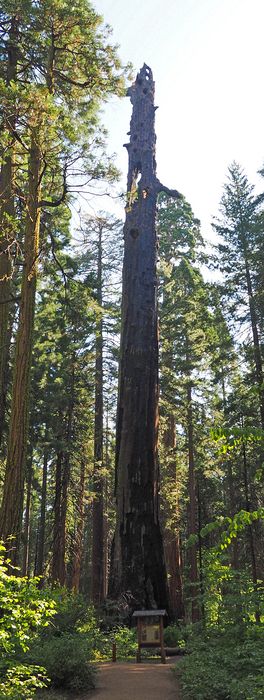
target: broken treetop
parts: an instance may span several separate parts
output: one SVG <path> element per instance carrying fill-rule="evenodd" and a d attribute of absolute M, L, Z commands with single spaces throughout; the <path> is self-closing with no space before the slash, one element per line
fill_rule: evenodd
<path fill-rule="evenodd" d="M 133 85 L 127 90 L 127 94 L 130 98 L 133 108 L 129 132 L 130 142 L 123 145 L 128 149 L 129 162 L 127 190 L 130 195 L 136 187 L 138 182 L 138 177 L 141 173 L 141 180 L 139 184 L 139 190 L 143 193 L 143 197 L 153 194 L 155 198 L 159 192 L 163 191 L 172 197 L 178 198 L 182 195 L 176 190 L 172 190 L 160 183 L 156 175 L 156 160 L 155 156 L 156 144 L 156 137 L 154 128 L 156 107 L 154 105 L 155 85 L 150 67 L 144 64 L 139 72 Z"/>
<path fill-rule="evenodd" d="M 125 144 L 129 155 L 128 192 L 131 192 L 135 180 L 140 172 L 145 182 L 141 183 L 143 186 L 147 184 L 152 186 L 156 178 L 155 143 L 156 139 L 154 129 L 154 118 L 155 114 L 154 99 L 154 90 L 155 86 L 151 70 L 145 63 L 137 76 L 135 83 L 128 89 L 127 94 L 130 98 L 133 108 L 129 135 L 131 136 L 130 143 Z"/>

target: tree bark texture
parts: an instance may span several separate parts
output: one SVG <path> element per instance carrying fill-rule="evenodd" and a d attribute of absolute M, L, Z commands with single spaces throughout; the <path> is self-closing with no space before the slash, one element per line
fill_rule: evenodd
<path fill-rule="evenodd" d="M 130 142 L 126 144 L 129 158 L 126 217 L 124 232 L 125 245 L 123 271 L 121 348 L 117 421 L 116 456 L 116 481 L 117 521 L 112 553 L 109 595 L 114 598 L 127 594 L 131 601 L 131 608 L 168 608 L 168 594 L 163 546 L 159 517 L 159 473 L 157 447 L 158 431 L 158 349 L 156 252 L 157 246 L 155 227 L 156 199 L 161 187 L 156 177 L 154 115 L 154 84 L 151 71 L 145 64 L 138 75 L 134 84 L 128 91 L 133 107 L 130 129 Z"/>
<path fill-rule="evenodd" d="M 2 507 L 0 517 L 0 536 L 5 540 L 11 534 L 14 538 L 12 549 L 12 562 L 17 563 L 20 538 L 23 504 L 24 478 L 28 431 L 30 377 L 33 337 L 38 253 L 39 249 L 40 211 L 38 206 L 40 191 L 40 170 L 41 156 L 38 145 L 37 135 L 33 127 L 29 155 L 28 176 L 29 188 L 27 200 L 27 212 L 25 232 L 25 253 L 22 280 L 20 310 L 16 344 L 12 398 L 9 438 Z"/>
<path fill-rule="evenodd" d="M 98 237 L 97 268 L 97 302 L 99 307 L 96 325 L 95 354 L 95 410 L 94 433 L 94 459 L 93 482 L 94 496 L 92 509 L 93 527 L 92 554 L 92 599 L 95 604 L 100 604 L 104 598 L 105 588 L 104 584 L 105 578 L 104 565 L 105 567 L 104 548 L 104 478 L 102 473 L 103 463 L 103 323 L 101 310 L 102 306 L 102 228 L 99 224 Z"/>
<path fill-rule="evenodd" d="M 229 512 L 232 519 L 237 511 L 236 505 L 235 490 L 235 486 L 231 459 L 227 455 L 225 461 L 227 468 L 227 497 L 229 504 Z M 231 550 L 231 555 L 230 559 L 232 568 L 235 570 L 239 570 L 239 566 L 238 543 L 237 538 L 235 538 L 231 545 L 230 552 Z M 222 393 L 224 416 L 225 421 L 229 420 L 228 419 L 226 395 L 225 381 L 224 370 L 223 365 L 221 369 L 222 377 Z"/>
<path fill-rule="evenodd" d="M 258 578 L 257 565 L 255 545 L 254 538 L 254 529 L 253 524 L 249 524 L 248 529 L 248 536 L 250 553 L 251 561 L 252 579 L 255 590 L 257 594 L 258 588 Z M 243 473 L 245 496 L 245 506 L 247 511 L 251 511 L 251 505 L 249 493 L 248 472 L 247 460 L 245 444 L 243 440 L 242 445 L 243 467 Z M 257 603 L 255 614 L 256 622 L 260 623 L 260 611 Z"/>
<path fill-rule="evenodd" d="M 83 552 L 83 547 L 85 515 L 85 505 L 84 501 L 85 489 L 85 459 L 83 458 L 81 462 L 80 481 L 78 491 L 78 503 L 76 523 L 76 532 L 74 546 L 74 553 L 72 565 L 72 576 L 71 587 L 75 592 L 79 592 L 80 586 L 81 565 Z"/>
<path fill-rule="evenodd" d="M 27 474 L 26 481 L 27 485 L 26 492 L 26 498 L 25 509 L 24 524 L 23 541 L 24 539 L 23 556 L 21 570 L 22 576 L 29 576 L 29 570 L 30 566 L 29 562 L 30 540 L 30 526 L 31 504 L 32 488 L 33 466 L 33 449 L 31 448 L 27 466 Z"/>
<path fill-rule="evenodd" d="M 189 528 L 189 536 L 198 534 L 197 509 L 196 484 L 195 473 L 194 447 L 193 424 L 192 390 L 192 389 L 190 380 L 187 385 L 187 429 L 188 451 L 188 462 L 189 472 L 188 483 L 189 505 L 189 516 L 188 520 Z M 200 619 L 200 615 L 197 597 L 198 597 L 198 583 L 197 546 L 194 542 L 189 548 L 190 581 L 191 587 L 191 601 L 192 599 L 191 610 L 192 622 L 196 622 Z"/>
<path fill-rule="evenodd" d="M 56 472 L 56 485 L 54 511 L 54 524 L 53 545 L 52 568 L 52 582 L 57 582 L 63 587 L 66 583 L 66 563 L 65 559 L 66 551 L 66 525 L 68 498 L 68 489 L 70 480 L 71 462 L 71 444 L 73 433 L 74 409 L 75 379 L 75 353 L 72 354 L 70 382 L 69 385 L 69 396 L 64 437 L 64 449 L 58 453 L 57 457 Z"/>
<path fill-rule="evenodd" d="M 56 484 L 55 507 L 54 532 L 53 545 L 52 570 L 52 579 L 54 583 L 58 583 L 62 586 L 66 586 L 66 563 L 65 559 L 66 549 L 66 523 L 68 496 L 68 489 L 70 477 L 70 457 L 68 451 L 62 451 L 58 456 L 56 468 Z"/>
<path fill-rule="evenodd" d="M 46 516 L 47 487 L 48 458 L 47 450 L 44 448 L 43 463 L 42 485 L 41 494 L 41 505 L 39 522 L 37 544 L 36 558 L 35 575 L 42 577 L 44 572 L 45 552 L 45 538 Z"/>
<path fill-rule="evenodd" d="M 62 552 L 61 541 L 61 512 L 62 490 L 62 481 L 63 459 L 63 452 L 59 451 L 56 458 L 55 481 L 55 491 L 54 512 L 53 535 L 52 567 L 52 579 L 53 583 L 60 582 L 65 582 L 65 570 L 64 557 L 61 556 Z"/>
<path fill-rule="evenodd" d="M 12 252 L 14 240 L 14 217 L 15 213 L 14 202 L 14 147 L 15 141 L 13 133 L 15 126 L 15 110 L 13 109 L 11 114 L 6 116 L 3 127 L 8 133 L 8 142 L 4 154 L 0 174 L 0 444 L 2 436 L 6 404 L 7 377 L 9 349 L 11 337 L 9 325 L 9 315 L 11 296 L 12 260 Z M 17 43 L 17 21 L 14 17 L 11 24 L 8 47 L 8 52 L 6 78 L 6 86 L 10 85 L 10 82 L 16 80 L 18 54 Z"/>
<path fill-rule="evenodd" d="M 182 561 L 179 528 L 178 524 L 174 524 L 169 528 L 165 528 L 164 534 L 165 557 L 167 569 L 169 577 L 168 583 L 170 600 L 170 607 L 173 617 L 177 620 L 184 618 L 183 585 L 182 574 Z M 172 488 L 177 489 L 177 471 L 175 454 L 176 450 L 176 441 L 175 418 L 171 412 L 167 417 L 167 428 L 164 435 L 164 442 L 169 458 L 167 468 Z M 175 514 L 178 521 L 179 515 L 179 508 L 178 495 L 177 493 L 176 512 Z M 167 358 L 167 366 L 169 366 L 171 358 Z"/>
<path fill-rule="evenodd" d="M 263 372 L 261 351 L 259 335 L 255 305 L 255 301 L 253 293 L 252 284 L 249 266 L 247 258 L 247 254 L 245 249 L 245 263 L 247 288 L 249 303 L 250 314 L 254 351 L 255 371 L 257 386 L 258 384 L 259 402 L 262 431 L 264 429 L 264 379 Z"/>

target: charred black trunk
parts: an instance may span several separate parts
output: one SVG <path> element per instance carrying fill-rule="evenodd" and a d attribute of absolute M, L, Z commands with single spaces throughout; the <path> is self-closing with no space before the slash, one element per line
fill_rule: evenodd
<path fill-rule="evenodd" d="M 163 188 L 156 177 L 154 115 L 154 84 L 151 71 L 145 64 L 128 92 L 134 107 L 130 127 L 130 142 L 126 145 L 129 157 L 126 217 L 124 232 L 125 243 L 123 273 L 121 348 L 117 424 L 116 463 L 117 522 L 112 554 L 109 594 L 115 598 L 127 593 L 132 605 L 143 608 L 168 607 L 168 596 L 163 546 L 159 518 L 159 474 L 157 449 L 158 429 L 158 351 L 156 254 L 157 244 L 155 228 L 156 201 L 158 192 Z M 179 196 L 174 190 L 171 195 Z"/>

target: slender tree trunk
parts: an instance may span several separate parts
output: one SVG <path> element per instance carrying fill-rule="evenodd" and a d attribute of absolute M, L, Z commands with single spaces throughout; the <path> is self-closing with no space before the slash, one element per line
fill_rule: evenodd
<path fill-rule="evenodd" d="M 249 541 L 249 545 L 251 560 L 252 579 L 254 588 L 257 594 L 258 588 L 258 576 L 256 558 L 254 538 L 254 533 L 253 524 L 248 525 Z M 251 510 L 251 506 L 249 493 L 248 476 L 248 470 L 247 463 L 246 450 L 244 440 L 242 443 L 243 467 L 244 488 L 245 492 L 245 502 L 246 510 L 249 511 Z M 255 616 L 256 618 L 256 622 L 260 623 L 260 611 L 258 606 L 256 606 Z"/>
<path fill-rule="evenodd" d="M 69 392 L 69 398 L 67 419 L 65 435 L 65 448 L 58 454 L 56 469 L 56 487 L 54 511 L 54 530 L 53 549 L 52 572 L 52 578 L 53 582 L 57 582 L 63 587 L 66 583 L 66 564 L 65 560 L 66 552 L 66 524 L 68 497 L 68 490 L 70 478 L 70 464 L 71 444 L 73 436 L 74 400 L 75 382 L 75 356 L 73 352 L 72 359 Z"/>
<path fill-rule="evenodd" d="M 96 335 L 95 348 L 96 352 L 95 367 L 95 411 L 94 434 L 94 460 L 93 483 L 94 492 L 93 507 L 93 533 L 92 556 L 92 599 L 95 604 L 100 604 L 104 597 L 104 581 L 105 579 L 104 566 L 104 478 L 102 473 L 103 465 L 103 323 L 101 310 L 102 306 L 102 228 L 99 224 L 98 241 L 97 270 L 97 301 L 100 309 L 99 316 L 96 323 Z"/>
<path fill-rule="evenodd" d="M 166 563 L 168 575 L 168 583 L 170 599 L 170 606 L 172 614 L 175 619 L 184 619 L 183 589 L 182 580 L 182 562 L 179 531 L 178 525 L 170 528 L 165 528 L 164 533 L 164 542 Z M 173 453 L 169 457 L 169 462 L 167 468 L 168 475 L 170 480 L 171 487 L 177 491 L 177 470 L 175 463 L 176 436 L 175 429 L 175 420 L 172 413 L 167 416 L 167 427 L 164 436 L 164 444 L 168 454 Z M 176 512 L 177 520 L 179 515 L 179 500 L 177 495 Z M 169 366 L 168 359 L 166 365 Z"/>
<path fill-rule="evenodd" d="M 235 499 L 235 490 L 233 472 L 231 461 L 227 455 L 227 477 L 229 497 L 230 509 L 230 516 L 233 518 L 236 512 Z M 231 557 L 231 565 L 234 570 L 239 570 L 239 564 L 238 543 L 237 538 L 235 538 L 231 546 L 231 550 L 232 554 Z"/>
<path fill-rule="evenodd" d="M 55 484 L 54 518 L 53 531 L 53 540 L 52 563 L 52 579 L 53 583 L 59 582 L 64 579 L 65 574 L 64 563 L 61 559 L 61 511 L 62 489 L 62 475 L 63 451 L 58 451 L 56 461 Z"/>
<path fill-rule="evenodd" d="M 159 517 L 159 473 L 157 448 L 158 430 L 158 354 L 156 248 L 155 218 L 157 193 L 161 189 L 156 178 L 154 115 L 154 84 L 151 71 L 145 64 L 129 92 L 133 106 L 130 128 L 130 142 L 127 146 L 129 157 L 126 218 L 124 230 L 125 245 L 123 270 L 122 317 L 116 449 L 116 478 L 117 522 L 112 552 L 109 594 L 113 599 L 126 594 L 131 609 L 135 608 L 168 608 L 168 594 L 164 553 Z"/>
<path fill-rule="evenodd" d="M 76 531 L 75 541 L 74 546 L 74 554 L 72 568 L 72 577 L 71 588 L 77 592 L 79 591 L 80 585 L 81 564 L 83 551 L 83 540 L 84 530 L 85 510 L 84 498 L 85 488 L 85 462 L 84 457 L 81 462 L 80 482 L 78 492 L 77 524 Z"/>
<path fill-rule="evenodd" d="M 106 417 L 105 440 L 105 457 L 104 461 L 107 474 L 104 483 L 104 598 L 106 598 L 108 590 L 108 578 L 109 556 L 109 500 L 109 485 L 108 481 L 109 477 L 110 462 L 109 449 L 109 414 L 108 399 L 106 402 Z"/>
<path fill-rule="evenodd" d="M 10 363 L 10 355 L 12 332 L 13 332 L 14 318 L 13 307 L 9 316 L 9 325 L 6 336 L 6 341 L 5 346 L 7 350 L 5 358 L 2 357 L 3 364 L 1 371 L 0 415 L 0 448 L 3 440 L 3 436 L 6 430 L 6 415 L 7 397 L 9 385 Z M 1 336 L 2 340 L 4 337 L 4 332 Z M 1 325 L 1 320 L 0 323 L 0 327 L 3 328 Z M 9 308 L 11 305 L 9 303 Z"/>
<path fill-rule="evenodd" d="M 30 524 L 31 502 L 32 483 L 33 471 L 33 458 L 32 447 L 30 451 L 30 456 L 28 460 L 27 471 L 27 479 L 26 502 L 25 507 L 24 530 L 23 537 L 24 543 L 23 554 L 23 558 L 21 570 L 22 576 L 29 576 L 29 560 L 30 538 Z"/>
<path fill-rule="evenodd" d="M 45 537 L 46 515 L 47 487 L 48 454 L 46 448 L 44 448 L 43 463 L 42 487 L 41 492 L 41 506 L 39 522 L 38 533 L 36 556 L 35 575 L 43 578 L 44 571 L 45 561 Z M 44 583 L 43 579 L 41 581 L 41 587 Z"/>
<path fill-rule="evenodd" d="M 65 586 L 66 582 L 66 564 L 65 560 L 66 550 L 66 522 L 68 495 L 68 490 L 70 475 L 70 464 L 69 453 L 63 451 L 60 455 L 59 464 L 57 461 L 58 473 L 56 479 L 56 493 L 57 491 L 57 486 L 60 490 L 60 494 L 58 494 L 58 501 L 56 507 L 56 523 L 54 520 L 54 536 L 53 557 L 52 578 L 53 582 L 58 582 L 61 586 Z"/>
<path fill-rule="evenodd" d="M 203 624 L 205 624 L 205 614 L 204 595 L 205 591 L 204 582 L 204 574 L 203 559 L 202 540 L 200 532 L 202 527 L 202 512 L 201 491 L 200 482 L 199 478 L 197 481 L 197 494 L 198 516 L 198 545 L 199 567 L 199 578 L 201 601 L 201 613 Z"/>
<path fill-rule="evenodd" d="M 243 247 L 247 289 L 248 295 L 250 315 L 253 340 L 255 367 L 256 381 L 258 386 L 259 400 L 259 405 L 262 429 L 264 430 L 264 381 L 263 372 L 261 351 L 258 327 L 256 310 L 251 278 L 248 256 L 248 249 L 247 240 L 244 228 L 243 216 L 241 211 L 240 215 L 241 221 L 241 240 Z"/>
<path fill-rule="evenodd" d="M 229 506 L 230 516 L 233 518 L 236 512 L 235 490 L 233 472 L 231 459 L 227 456 L 226 462 L 227 466 L 227 482 Z M 234 570 L 239 570 L 238 542 L 236 537 L 231 545 L 231 565 Z M 223 400 L 224 418 L 227 422 L 227 407 L 226 396 L 225 379 L 223 365 L 222 367 L 222 394 Z"/>
<path fill-rule="evenodd" d="M 29 404 L 30 378 L 33 338 L 37 270 L 37 262 L 39 247 L 40 210 L 38 206 L 40 191 L 40 165 L 41 159 L 36 130 L 32 127 L 32 134 L 29 157 L 28 177 L 29 191 L 27 205 L 27 214 L 25 234 L 25 256 L 22 281 L 20 314 L 17 334 L 15 358 L 11 411 L 9 440 L 2 506 L 0 517 L 0 535 L 5 541 L 9 535 L 13 535 L 14 539 L 12 550 L 12 562 L 16 563 L 19 555 L 24 487 L 24 478 L 28 432 Z"/>
<path fill-rule="evenodd" d="M 187 385 L 187 429 L 188 451 L 188 459 L 189 473 L 188 482 L 189 504 L 189 536 L 194 535 L 198 535 L 197 518 L 197 507 L 196 488 L 195 469 L 194 450 L 193 427 L 192 391 L 191 382 L 189 381 Z M 192 611 L 192 622 L 197 622 L 200 618 L 200 614 L 197 597 L 198 595 L 198 585 L 199 581 L 198 577 L 197 554 L 197 546 L 195 542 L 189 548 L 190 579 L 191 589 Z"/>
<path fill-rule="evenodd" d="M 14 108 L 9 116 L 8 114 L 4 124 L 4 128 L 8 133 L 8 142 L 4 154 L 0 174 L 0 445 L 2 436 L 6 404 L 7 378 L 9 349 L 11 337 L 9 319 L 9 314 L 11 298 L 12 258 L 12 253 L 14 241 L 14 230 L 15 226 L 14 219 L 15 214 L 14 199 L 14 149 L 15 141 L 13 131 L 14 133 L 16 117 Z M 12 18 L 8 46 L 8 54 L 6 80 L 7 86 L 16 81 L 18 55 L 17 44 L 17 37 L 18 31 L 17 22 L 17 18 Z"/>

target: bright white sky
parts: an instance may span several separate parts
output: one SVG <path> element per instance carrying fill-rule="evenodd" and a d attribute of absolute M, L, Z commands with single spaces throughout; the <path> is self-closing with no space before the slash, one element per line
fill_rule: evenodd
<path fill-rule="evenodd" d="M 203 235 L 210 239 L 210 221 L 217 212 L 228 165 L 235 159 L 242 165 L 250 181 L 257 184 L 257 191 L 264 189 L 264 181 L 257 176 L 257 170 L 264 165 L 264 91 L 263 86 L 264 52 L 264 0 L 129 0 L 92 0 L 93 6 L 113 28 L 113 40 L 120 45 L 119 54 L 124 62 L 131 61 L 137 72 L 145 61 L 152 69 L 156 86 L 156 103 L 159 107 L 156 114 L 157 152 L 158 177 L 165 184 L 182 192 L 191 204 L 196 216 L 201 219 Z M 127 139 L 132 106 L 128 97 L 123 100 L 114 99 L 106 111 L 104 120 L 109 132 L 109 149 L 117 153 L 117 164 L 122 170 L 126 184 L 127 154 L 122 145 Z"/>

